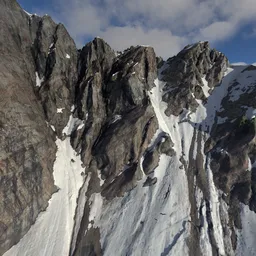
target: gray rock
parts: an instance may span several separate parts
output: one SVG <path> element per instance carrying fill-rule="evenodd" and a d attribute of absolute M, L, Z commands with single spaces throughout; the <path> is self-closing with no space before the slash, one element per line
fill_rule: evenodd
<path fill-rule="evenodd" d="M 214 87 L 220 83 L 228 65 L 228 60 L 223 54 L 215 50 L 211 50 L 208 42 L 202 42 L 186 47 L 177 55 L 167 60 L 164 70 L 161 73 L 162 80 L 166 82 L 164 89 L 163 100 L 168 103 L 168 108 L 166 109 L 166 113 L 169 117 L 172 113 L 177 116 L 183 111 L 183 108 L 190 109 L 194 112 L 199 104 L 195 101 L 198 99 L 205 100 L 205 96 L 202 89 L 203 83 L 202 79 L 204 76 L 210 88 Z"/>
<path fill-rule="evenodd" d="M 1 125 L 0 132 L 0 166 L 1 171 L 0 182 L 0 253 L 1 255 L 24 235 L 35 221 L 39 213 L 45 209 L 52 194 L 56 190 L 52 174 L 55 157 L 56 147 L 54 142 L 55 137 L 52 131 L 45 121 L 45 116 L 43 108 L 35 95 L 34 90 L 36 81 L 35 76 L 35 64 L 31 50 L 34 36 L 33 32 L 34 28 L 30 30 L 30 19 L 15 1 L 1 1 L 0 6 L 0 21 L 1 25 L 0 50 L 1 59 L 0 64 L 0 121 Z"/>

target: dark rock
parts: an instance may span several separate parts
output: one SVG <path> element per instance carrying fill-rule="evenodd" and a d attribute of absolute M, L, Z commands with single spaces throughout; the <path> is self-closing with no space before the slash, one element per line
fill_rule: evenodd
<path fill-rule="evenodd" d="M 168 116 L 172 114 L 178 116 L 183 110 L 183 108 L 190 109 L 194 112 L 198 105 L 196 99 L 204 100 L 205 96 L 202 89 L 204 85 L 202 79 L 204 76 L 210 87 L 214 87 L 220 83 L 228 65 L 228 60 L 223 54 L 215 50 L 211 50 L 208 42 L 201 42 L 194 45 L 185 47 L 178 55 L 167 60 L 166 67 L 161 73 L 162 79 L 166 84 L 163 90 L 164 90 L 163 100 L 168 103 L 168 107 L 165 112 Z"/>
<path fill-rule="evenodd" d="M 157 168 L 159 161 L 159 155 L 157 151 L 149 151 L 145 153 L 144 159 L 142 164 L 144 173 L 147 175 L 148 175 L 153 172 Z"/>
<path fill-rule="evenodd" d="M 35 39 L 32 47 L 36 65 L 36 70 L 40 79 L 43 79 L 41 87 L 35 89 L 42 104 L 48 122 L 55 127 L 58 136 L 61 136 L 63 128 L 65 127 L 69 119 L 71 108 L 74 103 L 75 89 L 75 84 L 77 80 L 77 52 L 75 44 L 63 25 L 61 24 L 56 25 L 49 16 L 43 16 L 39 23 L 39 24 Z"/>
<path fill-rule="evenodd" d="M 52 174 L 56 151 L 55 136 L 51 129 L 47 124 L 45 118 L 44 110 L 34 93 L 34 89 L 36 82 L 36 77 L 35 75 L 36 67 L 31 49 L 31 46 L 35 37 L 36 25 L 39 19 L 36 17 L 29 17 L 14 0 L 6 1 L 5 0 L 0 2 L 0 21 L 1 25 L 0 52 L 1 57 L 0 66 L 0 121 L 1 125 L 0 134 L 0 167 L 1 171 L 0 186 L 0 251 L 1 255 L 14 244 L 17 243 L 35 221 L 39 213 L 45 209 L 52 194 L 56 190 Z M 32 27 L 31 25 L 31 19 L 37 21 Z"/>
<path fill-rule="evenodd" d="M 157 183 L 157 178 L 156 177 L 152 178 L 148 176 L 146 180 L 143 185 L 143 187 L 151 186 Z"/>

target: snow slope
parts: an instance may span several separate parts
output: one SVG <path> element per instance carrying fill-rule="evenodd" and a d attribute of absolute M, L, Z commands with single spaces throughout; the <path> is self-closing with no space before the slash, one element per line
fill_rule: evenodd
<path fill-rule="evenodd" d="M 252 211 L 250 211 L 249 207 L 245 205 L 241 204 L 241 213 L 242 229 L 241 231 L 237 231 L 238 241 L 238 246 L 236 255 L 238 256 L 249 255 L 251 256 L 256 255 L 256 247 L 255 249 L 256 241 L 256 214 Z"/>
<path fill-rule="evenodd" d="M 78 196 L 79 190 L 83 183 L 83 179 L 81 175 L 82 170 L 80 158 L 72 148 L 70 144 L 69 138 L 62 141 L 58 138 L 56 142 L 58 149 L 56 156 L 56 160 L 54 164 L 54 174 L 55 185 L 59 188 L 58 192 L 53 195 L 49 202 L 49 205 L 45 212 L 40 213 L 35 223 L 17 245 L 13 246 L 10 250 L 5 253 L 4 256 L 53 256 L 68 255 L 73 228 L 74 221 L 73 219 L 76 207 L 76 201 Z"/>
<path fill-rule="evenodd" d="M 173 159 L 165 155 L 161 155 L 160 159 L 159 166 L 155 171 L 155 176 L 159 180 L 153 187 L 142 187 L 145 179 L 139 182 L 136 188 L 126 194 L 121 198 L 116 198 L 110 202 L 106 202 L 100 207 L 101 202 L 97 195 L 98 207 L 97 216 L 93 215 L 95 223 L 92 226 L 100 228 L 101 238 L 101 245 L 104 252 L 104 256 L 121 255 L 132 255 L 136 256 L 147 255 L 168 255 L 171 253 L 174 255 L 188 255 L 188 250 L 185 239 L 188 237 L 190 227 L 189 218 L 190 206 L 188 200 L 188 191 L 187 182 L 184 170 L 179 169 L 180 164 L 177 157 Z"/>
<path fill-rule="evenodd" d="M 205 127 L 212 126 L 214 119 L 207 118 L 209 113 L 208 108 L 212 108 L 213 101 L 220 109 L 220 103 L 225 94 L 225 92 L 220 93 L 215 89 L 213 93 L 209 98 L 213 97 L 214 99 L 208 101 L 208 105 L 204 106 L 201 101 L 197 101 L 199 105 L 195 113 L 189 111 L 184 109 L 183 113 L 179 117 L 173 116 L 168 117 L 163 113 L 166 108 L 166 103 L 162 102 L 162 98 L 161 93 L 164 83 L 157 79 L 155 82 L 156 87 L 152 88 L 152 94 L 150 94 L 151 100 L 153 106 L 161 128 L 170 135 L 171 138 L 175 145 L 174 147 L 179 157 L 183 156 L 188 164 L 189 160 L 188 154 L 190 150 L 192 139 L 195 129 L 198 129 L 199 125 L 203 123 Z M 214 185 L 210 168 L 207 165 L 207 173 L 208 179 L 211 209 L 212 211 L 212 218 L 214 229 L 214 235 L 221 255 L 225 255 L 222 230 L 218 209 L 219 203 L 219 199 L 218 192 Z M 203 230 L 200 234 L 200 244 L 205 248 L 211 248 L 210 240 L 208 236 L 207 227 L 207 223 L 205 220 Z M 198 193 L 197 200 L 199 203 L 203 199 L 203 195 Z M 195 141 L 194 148 L 194 153 L 197 148 L 197 141 Z M 205 209 L 202 217 L 206 220 L 206 211 Z M 220 89 L 223 90 L 228 88 L 223 84 Z M 188 194 L 184 194 L 184 198 L 188 198 Z M 194 160 L 197 154 L 193 153 Z M 185 176 L 184 170 L 178 170 L 181 172 L 183 171 Z M 206 160 L 204 156 L 204 161 L 206 164 Z M 187 212 L 188 216 L 191 213 Z M 207 133 L 206 136 L 210 136 Z M 182 255 L 181 253 L 176 255 Z M 218 98 L 218 101 L 215 99 Z"/>

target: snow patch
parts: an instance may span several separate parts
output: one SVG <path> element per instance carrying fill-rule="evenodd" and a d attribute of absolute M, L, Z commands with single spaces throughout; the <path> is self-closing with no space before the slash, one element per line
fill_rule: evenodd
<path fill-rule="evenodd" d="M 100 217 L 100 215 L 103 203 L 103 199 L 100 193 L 95 193 L 91 195 L 89 202 L 90 207 L 89 222 L 94 222 L 93 227 L 97 227 L 97 222 L 99 221 Z"/>
<path fill-rule="evenodd" d="M 210 194 L 210 198 L 211 214 L 213 226 L 214 236 L 216 241 L 217 247 L 218 245 L 220 255 L 225 255 L 225 250 L 223 238 L 223 231 L 220 216 L 220 210 L 219 212 L 220 207 L 220 203 L 219 192 L 215 186 L 214 184 L 212 170 L 211 172 L 210 165 L 210 153 L 207 160 L 207 173 L 209 189 Z"/>
<path fill-rule="evenodd" d="M 57 108 L 57 113 L 63 113 L 63 110 L 66 108 Z"/>
<path fill-rule="evenodd" d="M 209 93 L 210 88 L 211 89 L 208 85 L 208 81 L 207 81 L 205 76 L 201 78 L 203 83 L 203 87 L 202 87 L 205 97 L 208 98 L 210 94 Z"/>
<path fill-rule="evenodd" d="M 86 176 L 85 181 L 81 189 L 80 190 L 77 205 L 75 217 L 75 222 L 73 230 L 72 241 L 70 250 L 71 254 L 69 255 L 73 255 L 74 250 L 75 250 L 77 239 L 78 234 L 83 216 L 84 214 L 84 207 L 87 200 L 86 194 L 91 176 L 91 173 L 88 173 L 87 178 Z"/>
<path fill-rule="evenodd" d="M 66 53 L 66 58 L 69 59 L 71 58 L 69 54 Z"/>
<path fill-rule="evenodd" d="M 253 73 L 252 72 L 248 70 L 246 71 L 244 71 L 245 67 L 243 66 L 238 67 L 240 68 L 236 67 L 237 70 L 240 70 L 240 73 L 237 79 L 235 80 L 233 80 L 234 86 L 232 86 L 232 87 L 228 95 L 229 95 L 229 100 L 233 102 L 238 100 L 239 99 L 241 95 L 246 93 L 248 94 L 252 92 L 255 88 L 256 82 L 256 76 L 251 74 Z"/>
<path fill-rule="evenodd" d="M 112 73 L 112 77 L 115 77 L 119 72 L 119 71 L 113 74 Z"/>
<path fill-rule="evenodd" d="M 98 177 L 100 181 L 100 186 L 102 186 L 103 185 L 105 181 L 101 178 L 101 171 L 99 170 L 96 172 L 98 173 Z"/>
<path fill-rule="evenodd" d="M 67 135 L 67 136 L 71 135 L 72 132 L 77 129 L 78 130 L 83 128 L 84 126 L 84 122 L 78 118 L 74 118 L 73 115 L 70 115 L 69 120 L 66 126 L 63 130 L 62 133 Z"/>
<path fill-rule="evenodd" d="M 83 183 L 81 162 L 80 157 L 76 155 L 76 153 L 71 146 L 68 138 L 63 141 L 57 138 L 56 143 L 58 149 L 54 166 L 54 171 L 53 173 L 55 184 L 59 189 L 57 193 L 53 194 L 52 197 L 49 201 L 49 205 L 45 212 L 40 213 L 35 223 L 24 237 L 14 246 L 3 255 L 6 256 L 35 255 L 46 256 L 69 255 L 69 250 L 74 222 L 74 217 L 76 206 L 76 202 L 79 191 Z"/>
<path fill-rule="evenodd" d="M 44 77 L 41 78 L 41 80 L 38 74 L 38 72 L 35 72 L 36 78 L 36 87 L 39 87 L 39 89 L 44 81 Z"/>

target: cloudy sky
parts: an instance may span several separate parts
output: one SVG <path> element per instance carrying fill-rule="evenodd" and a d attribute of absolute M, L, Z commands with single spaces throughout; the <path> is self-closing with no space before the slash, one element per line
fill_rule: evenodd
<path fill-rule="evenodd" d="M 99 36 L 106 40 L 114 50 L 122 50 L 132 45 L 150 45 L 154 47 L 157 54 L 165 58 L 169 57 L 175 54 L 186 45 L 199 41 L 209 40 L 211 46 L 225 53 L 231 62 L 237 62 L 256 63 L 256 0 L 71 0 L 46 0 L 42 1 L 26 0 L 18 0 L 22 7 L 29 12 L 42 15 L 47 14 L 51 15 L 56 22 L 64 23 L 68 30 L 75 40 L 78 47 L 80 47 L 95 37 Z"/>

